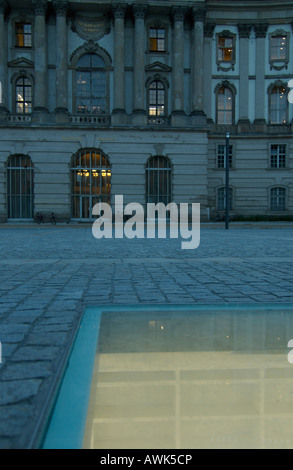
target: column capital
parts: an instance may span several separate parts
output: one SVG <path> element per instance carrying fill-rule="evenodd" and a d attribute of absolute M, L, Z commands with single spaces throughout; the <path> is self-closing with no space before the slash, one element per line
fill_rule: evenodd
<path fill-rule="evenodd" d="M 206 8 L 202 7 L 201 7 L 196 6 L 192 7 L 192 13 L 194 21 L 195 22 L 203 22 L 205 21 L 206 13 Z"/>
<path fill-rule="evenodd" d="M 251 29 L 251 25 L 249 24 L 238 24 L 238 30 L 240 39 L 241 38 L 249 38 L 250 36 Z"/>
<path fill-rule="evenodd" d="M 58 0 L 53 0 L 53 7 L 55 11 L 57 16 L 61 16 L 66 17 L 69 10 L 69 5 L 68 1 Z"/>
<path fill-rule="evenodd" d="M 47 10 L 48 4 L 47 5 L 47 0 L 32 0 L 32 5 L 36 16 L 39 15 L 45 15 Z"/>
<path fill-rule="evenodd" d="M 114 3 L 112 7 L 114 15 L 114 19 L 124 19 L 125 15 L 126 7 L 124 4 L 118 3 Z"/>
<path fill-rule="evenodd" d="M 265 38 L 267 33 L 268 25 L 269 24 L 263 23 L 259 23 L 254 25 L 255 30 L 256 38 Z"/>
<path fill-rule="evenodd" d="M 185 16 L 186 12 L 186 7 L 176 6 L 172 8 L 171 13 L 171 14 L 173 21 L 184 21 Z"/>
<path fill-rule="evenodd" d="M 137 19 L 145 19 L 145 17 L 147 9 L 146 5 L 133 5 L 132 10 L 133 10 L 134 18 Z"/>
<path fill-rule="evenodd" d="M 0 12 L 1 14 L 5 14 L 6 11 L 8 6 L 7 3 L 7 1 L 5 0 L 0 0 Z"/>

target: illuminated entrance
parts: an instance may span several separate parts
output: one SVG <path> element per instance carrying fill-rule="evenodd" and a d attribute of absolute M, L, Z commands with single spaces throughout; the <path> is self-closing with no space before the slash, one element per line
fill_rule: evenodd
<path fill-rule="evenodd" d="M 95 204 L 104 202 L 110 204 L 111 200 L 111 171 L 110 162 L 101 150 L 95 149 L 82 149 L 73 157 L 72 162 L 71 174 L 72 182 L 72 219 L 79 220 L 92 220 L 92 209 Z"/>

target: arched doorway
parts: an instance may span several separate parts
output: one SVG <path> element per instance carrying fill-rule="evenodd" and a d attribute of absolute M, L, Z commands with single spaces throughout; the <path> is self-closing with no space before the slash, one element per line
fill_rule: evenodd
<path fill-rule="evenodd" d="M 72 219 L 79 220 L 92 220 L 92 209 L 95 204 L 103 202 L 110 204 L 111 200 L 111 171 L 110 162 L 101 150 L 93 149 L 82 149 L 73 156 L 71 170 L 72 192 Z"/>
<path fill-rule="evenodd" d="M 8 219 L 33 219 L 33 165 L 30 157 L 26 155 L 14 155 L 9 157 L 7 164 L 7 215 Z"/>

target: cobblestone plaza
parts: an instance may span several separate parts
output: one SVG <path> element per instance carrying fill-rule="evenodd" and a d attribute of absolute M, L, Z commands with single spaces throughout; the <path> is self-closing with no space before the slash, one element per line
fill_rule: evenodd
<path fill-rule="evenodd" d="M 201 228 L 201 243 L 197 250 L 181 250 L 181 239 L 95 239 L 92 235 L 91 226 L 46 225 L 36 226 L 30 225 L 22 226 L 2 225 L 0 231 L 1 240 L 0 303 L 0 339 L 2 346 L 2 362 L 0 366 L 1 388 L 0 398 L 1 410 L 1 448 L 27 448 L 34 445 L 33 436 L 47 404 L 49 391 L 55 379 L 61 358 L 66 354 L 72 341 L 72 335 L 86 306 L 102 304 L 108 305 L 171 304 L 277 303 L 293 304 L 293 239 L 292 224 L 275 224 L 231 225 L 229 231 L 219 224 L 207 224 Z"/>

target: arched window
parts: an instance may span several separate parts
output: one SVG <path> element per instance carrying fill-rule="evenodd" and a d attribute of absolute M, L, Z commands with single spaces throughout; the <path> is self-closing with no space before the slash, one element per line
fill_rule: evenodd
<path fill-rule="evenodd" d="M 220 86 L 216 93 L 217 106 L 216 107 L 216 120 L 217 124 L 228 125 L 232 125 L 234 122 L 234 96 L 233 91 L 230 87 L 226 86 Z"/>
<path fill-rule="evenodd" d="M 288 108 L 287 91 L 285 87 L 281 85 L 270 87 L 268 91 L 269 95 L 269 120 L 271 124 L 286 124 L 288 121 Z"/>
<path fill-rule="evenodd" d="M 105 113 L 107 110 L 106 76 L 105 63 L 102 57 L 94 53 L 88 53 L 81 56 L 78 61 L 76 67 L 76 109 L 78 113 L 91 114 L 96 114 Z"/>
<path fill-rule="evenodd" d="M 168 158 L 161 156 L 154 156 L 149 159 L 146 166 L 146 203 L 155 203 L 161 202 L 166 205 L 171 202 L 172 194 L 172 170 L 170 162 Z"/>
<path fill-rule="evenodd" d="M 271 211 L 285 211 L 286 209 L 286 188 L 282 187 L 275 187 L 270 189 L 270 207 Z"/>
<path fill-rule="evenodd" d="M 165 87 L 163 82 L 159 80 L 155 80 L 150 83 L 148 91 L 148 112 L 150 117 L 156 117 L 165 115 L 166 108 L 165 97 Z"/>
<path fill-rule="evenodd" d="M 25 155 L 12 155 L 7 162 L 7 196 L 8 218 L 17 219 L 29 219 L 33 218 L 33 166 L 30 157 Z"/>
<path fill-rule="evenodd" d="M 87 220 L 92 219 L 92 209 L 94 205 L 100 202 L 105 202 L 110 204 L 111 196 L 111 169 L 109 161 L 102 151 L 95 149 L 82 149 L 72 159 L 71 177 L 72 183 L 72 219 Z"/>
<path fill-rule="evenodd" d="M 32 84 L 30 79 L 24 76 L 17 78 L 15 85 L 15 106 L 17 114 L 30 114 L 32 111 Z"/>
<path fill-rule="evenodd" d="M 222 211 L 226 210 L 226 187 L 219 187 L 217 191 L 217 209 L 218 211 Z M 229 205 L 228 210 L 233 210 L 233 188 L 231 187 L 229 187 Z"/>

